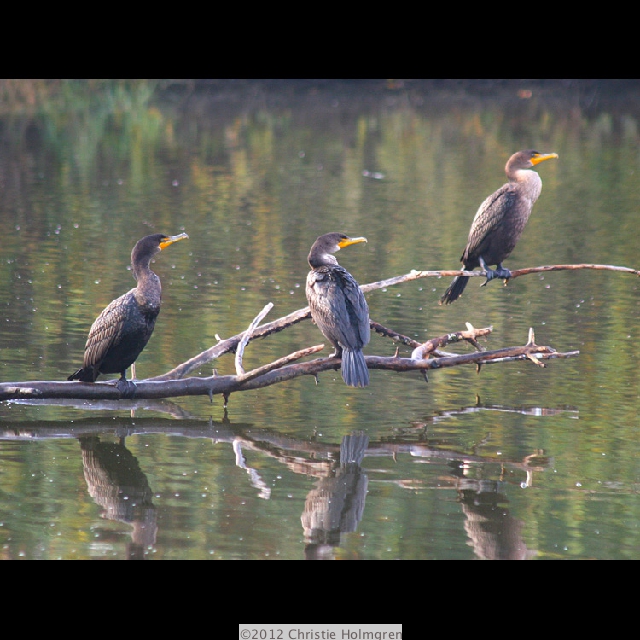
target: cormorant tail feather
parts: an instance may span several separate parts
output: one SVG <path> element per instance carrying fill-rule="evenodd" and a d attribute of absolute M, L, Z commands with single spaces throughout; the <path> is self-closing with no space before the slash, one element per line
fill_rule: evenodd
<path fill-rule="evenodd" d="M 357 387 L 364 387 L 369 385 L 369 374 L 364 355 L 361 350 L 351 351 L 343 348 L 341 368 L 343 380 L 348 386 Z"/>

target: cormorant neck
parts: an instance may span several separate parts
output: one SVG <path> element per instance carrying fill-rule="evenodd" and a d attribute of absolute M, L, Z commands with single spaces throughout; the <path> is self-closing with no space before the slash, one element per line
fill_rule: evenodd
<path fill-rule="evenodd" d="M 539 179 L 538 173 L 529 169 L 518 169 L 509 173 L 509 179 L 511 182 L 524 183 L 534 180 Z"/>
<path fill-rule="evenodd" d="M 133 275 L 137 282 L 135 290 L 135 296 L 140 305 L 153 308 L 159 307 L 161 298 L 161 284 L 160 279 L 155 272 L 150 269 L 148 261 L 139 262 L 133 266 Z"/>
<path fill-rule="evenodd" d="M 313 270 L 314 269 L 325 266 L 337 266 L 338 262 L 336 258 L 333 254 L 327 253 L 318 253 L 314 252 L 308 257 L 309 264 Z"/>
<path fill-rule="evenodd" d="M 161 301 L 161 285 L 160 278 L 152 271 L 148 269 L 138 279 L 136 288 L 134 289 L 136 299 L 141 306 L 152 308 L 159 308 Z"/>
<path fill-rule="evenodd" d="M 156 274 L 150 269 L 149 264 L 150 260 L 139 264 L 133 263 L 132 268 L 133 276 L 139 284 L 147 279 L 151 276 Z"/>

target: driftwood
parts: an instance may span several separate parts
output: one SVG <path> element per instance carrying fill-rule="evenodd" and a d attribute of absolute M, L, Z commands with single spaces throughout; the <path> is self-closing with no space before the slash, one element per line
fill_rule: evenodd
<path fill-rule="evenodd" d="M 320 350 L 325 345 L 318 345 L 291 354 L 275 362 L 251 371 L 233 375 L 182 378 L 178 380 L 136 380 L 135 399 L 153 399 L 193 395 L 222 395 L 227 399 L 231 393 L 266 387 L 304 375 L 317 376 L 320 372 L 340 369 L 340 358 L 320 358 L 301 363 L 293 362 Z M 577 355 L 579 352 L 558 353 L 552 347 L 535 345 L 531 330 L 528 344 L 491 351 L 477 351 L 469 354 L 428 357 L 438 347 L 463 340 L 475 345 L 478 337 L 488 335 L 492 328 L 476 329 L 469 326 L 467 331 L 455 332 L 432 339 L 416 347 L 410 358 L 373 356 L 365 356 L 369 369 L 382 369 L 402 372 L 411 371 L 423 372 L 465 364 L 490 364 L 527 359 L 543 367 L 542 359 L 565 358 Z M 0 383 L 0 400 L 35 398 L 62 398 L 116 400 L 124 397 L 112 381 L 91 383 L 81 382 L 28 381 Z"/>
<path fill-rule="evenodd" d="M 292 353 L 283 358 L 248 372 L 240 369 L 236 375 L 214 375 L 206 377 L 192 377 L 175 380 L 136 380 L 134 397 L 138 400 L 194 395 L 223 395 L 226 401 L 231 393 L 266 387 L 304 375 L 317 376 L 320 372 L 339 369 L 341 360 L 333 357 L 321 358 L 301 363 L 293 362 L 321 350 L 325 345 L 318 345 Z M 458 355 L 450 354 L 428 358 L 440 347 L 460 341 L 465 341 L 477 347 L 477 338 L 491 333 L 491 328 L 475 329 L 468 324 L 466 331 L 454 332 L 430 340 L 417 346 L 409 358 L 372 356 L 364 356 L 369 369 L 383 369 L 401 372 L 416 371 L 423 372 L 465 364 L 475 364 L 479 369 L 480 365 L 527 359 L 543 367 L 542 359 L 572 357 L 580 352 L 558 353 L 552 347 L 535 345 L 532 329 L 527 344 L 493 351 L 478 350 L 474 353 Z M 113 381 L 91 383 L 85 382 L 28 381 L 0 383 L 0 400 L 21 399 L 69 398 L 92 400 L 117 400 L 124 397 Z M 385 333 L 396 336 L 401 335 L 373 323 Z"/>
<path fill-rule="evenodd" d="M 395 277 L 382 281 L 361 286 L 364 292 L 413 280 L 425 277 L 454 277 L 458 276 L 481 277 L 486 277 L 486 272 L 483 270 L 467 271 L 461 270 L 442 270 L 436 271 L 412 270 L 410 273 L 400 276 Z M 640 270 L 633 269 L 619 266 L 598 264 L 575 264 L 573 265 L 550 265 L 514 270 L 510 270 L 512 279 L 522 276 L 537 273 L 566 270 L 584 270 L 582 269 L 612 271 L 632 274 L 640 277 Z"/>
<path fill-rule="evenodd" d="M 148 379 L 154 381 L 180 379 L 226 353 L 235 352 L 245 333 L 241 333 L 224 340 L 220 339 L 218 343 L 164 374 Z M 476 277 L 486 277 L 486 272 L 482 270 L 474 271 L 449 270 L 443 271 L 423 271 L 413 270 L 406 274 L 375 282 L 361 285 L 363 292 L 367 293 L 371 291 L 397 285 L 426 277 L 453 277 L 461 275 Z M 550 271 L 589 269 L 614 271 L 632 274 L 640 276 L 640 271 L 624 267 L 610 265 L 588 264 L 579 264 L 575 265 L 549 265 L 511 271 L 512 279 L 520 276 Z M 277 320 L 257 327 L 252 331 L 251 340 L 262 338 L 285 329 L 304 320 L 310 318 L 310 310 L 307 306 Z M 387 329 L 372 320 L 371 328 L 375 331 L 407 346 L 415 347 L 420 346 L 418 342 Z"/>
<path fill-rule="evenodd" d="M 269 323 L 259 324 L 273 306 L 270 302 L 243 332 L 224 340 L 219 338 L 217 344 L 164 374 L 144 380 L 136 380 L 133 396 L 136 400 L 155 399 L 193 395 L 207 395 L 212 400 L 214 395 L 222 395 L 226 403 L 231 393 L 261 388 L 306 375 L 316 376 L 323 371 L 340 369 L 341 360 L 337 358 L 319 358 L 304 362 L 295 362 L 324 349 L 324 344 L 309 347 L 247 372 L 242 365 L 244 350 L 251 341 L 279 332 L 310 317 L 309 307 L 305 307 Z M 390 370 L 399 372 L 418 371 L 426 378 L 427 371 L 474 363 L 479 371 L 482 364 L 494 364 L 526 359 L 536 365 L 544 367 L 542 360 L 578 356 L 578 351 L 560 353 L 551 347 L 536 345 L 532 328 L 525 344 L 486 352 L 480 345 L 477 338 L 488 336 L 492 331 L 491 327 L 476 329 L 467 323 L 467 330 L 448 333 L 421 343 L 371 320 L 371 329 L 379 334 L 413 349 L 410 357 L 390 357 L 370 355 L 365 356 L 368 368 Z M 112 381 L 95 383 L 43 381 L 0 382 L 0 400 L 31 399 L 119 400 L 129 397 L 122 394 Z M 360 286 L 365 293 L 425 277 L 486 276 L 484 271 L 443 270 L 439 271 L 412 271 L 407 274 Z M 640 271 L 624 267 L 595 264 L 551 265 L 510 271 L 513 279 L 524 275 L 552 271 L 586 269 L 605 270 L 640 275 Z M 236 375 L 217 375 L 216 371 L 209 377 L 187 377 L 191 373 L 226 353 L 235 353 Z M 443 351 L 444 346 L 463 341 L 475 348 L 475 352 L 460 355 Z"/>

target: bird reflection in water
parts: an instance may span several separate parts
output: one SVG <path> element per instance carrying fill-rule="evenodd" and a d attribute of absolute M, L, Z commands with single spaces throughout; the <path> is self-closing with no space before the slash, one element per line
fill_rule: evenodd
<path fill-rule="evenodd" d="M 362 470 L 360 465 L 363 459 L 369 443 L 369 437 L 360 431 L 344 437 L 341 443 L 339 464 L 330 476 L 319 479 L 315 488 L 307 495 L 304 512 L 301 517 L 305 540 L 305 559 L 333 559 L 335 555 L 335 547 L 342 546 L 343 534 L 355 532 L 363 515 L 368 485 L 368 477 Z"/>
<path fill-rule="evenodd" d="M 152 501 L 152 492 L 146 476 L 141 470 L 137 460 L 126 447 L 123 438 L 117 443 L 109 443 L 101 442 L 98 436 L 92 435 L 79 438 L 82 455 L 84 476 L 90 495 L 103 510 L 102 517 L 109 520 L 125 523 L 132 526 L 131 541 L 127 546 L 127 559 L 144 559 L 145 550 L 155 543 L 157 530 L 157 515 L 156 508 Z"/>

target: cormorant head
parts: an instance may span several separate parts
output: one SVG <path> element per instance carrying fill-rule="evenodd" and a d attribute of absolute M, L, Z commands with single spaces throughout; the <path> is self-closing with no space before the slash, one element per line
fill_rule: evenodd
<path fill-rule="evenodd" d="M 137 280 L 137 272 L 140 267 L 148 267 L 149 262 L 154 255 L 174 243 L 184 239 L 188 239 L 188 236 L 185 232 L 175 236 L 168 236 L 164 234 L 153 234 L 145 237 L 139 240 L 134 247 L 131 254 L 131 262 L 134 276 Z"/>
<path fill-rule="evenodd" d="M 334 265 L 338 264 L 337 259 L 332 255 L 342 248 L 358 243 L 367 242 L 366 237 L 356 237 L 352 238 L 340 233 L 329 233 L 318 237 L 312 246 L 308 258 L 309 263 L 312 268 L 330 264 Z"/>
<path fill-rule="evenodd" d="M 512 172 L 524 169 L 529 169 L 543 161 L 550 159 L 557 159 L 559 155 L 555 153 L 543 154 L 535 150 L 523 150 L 512 155 L 507 162 L 505 167 L 505 171 L 508 175 Z"/>

